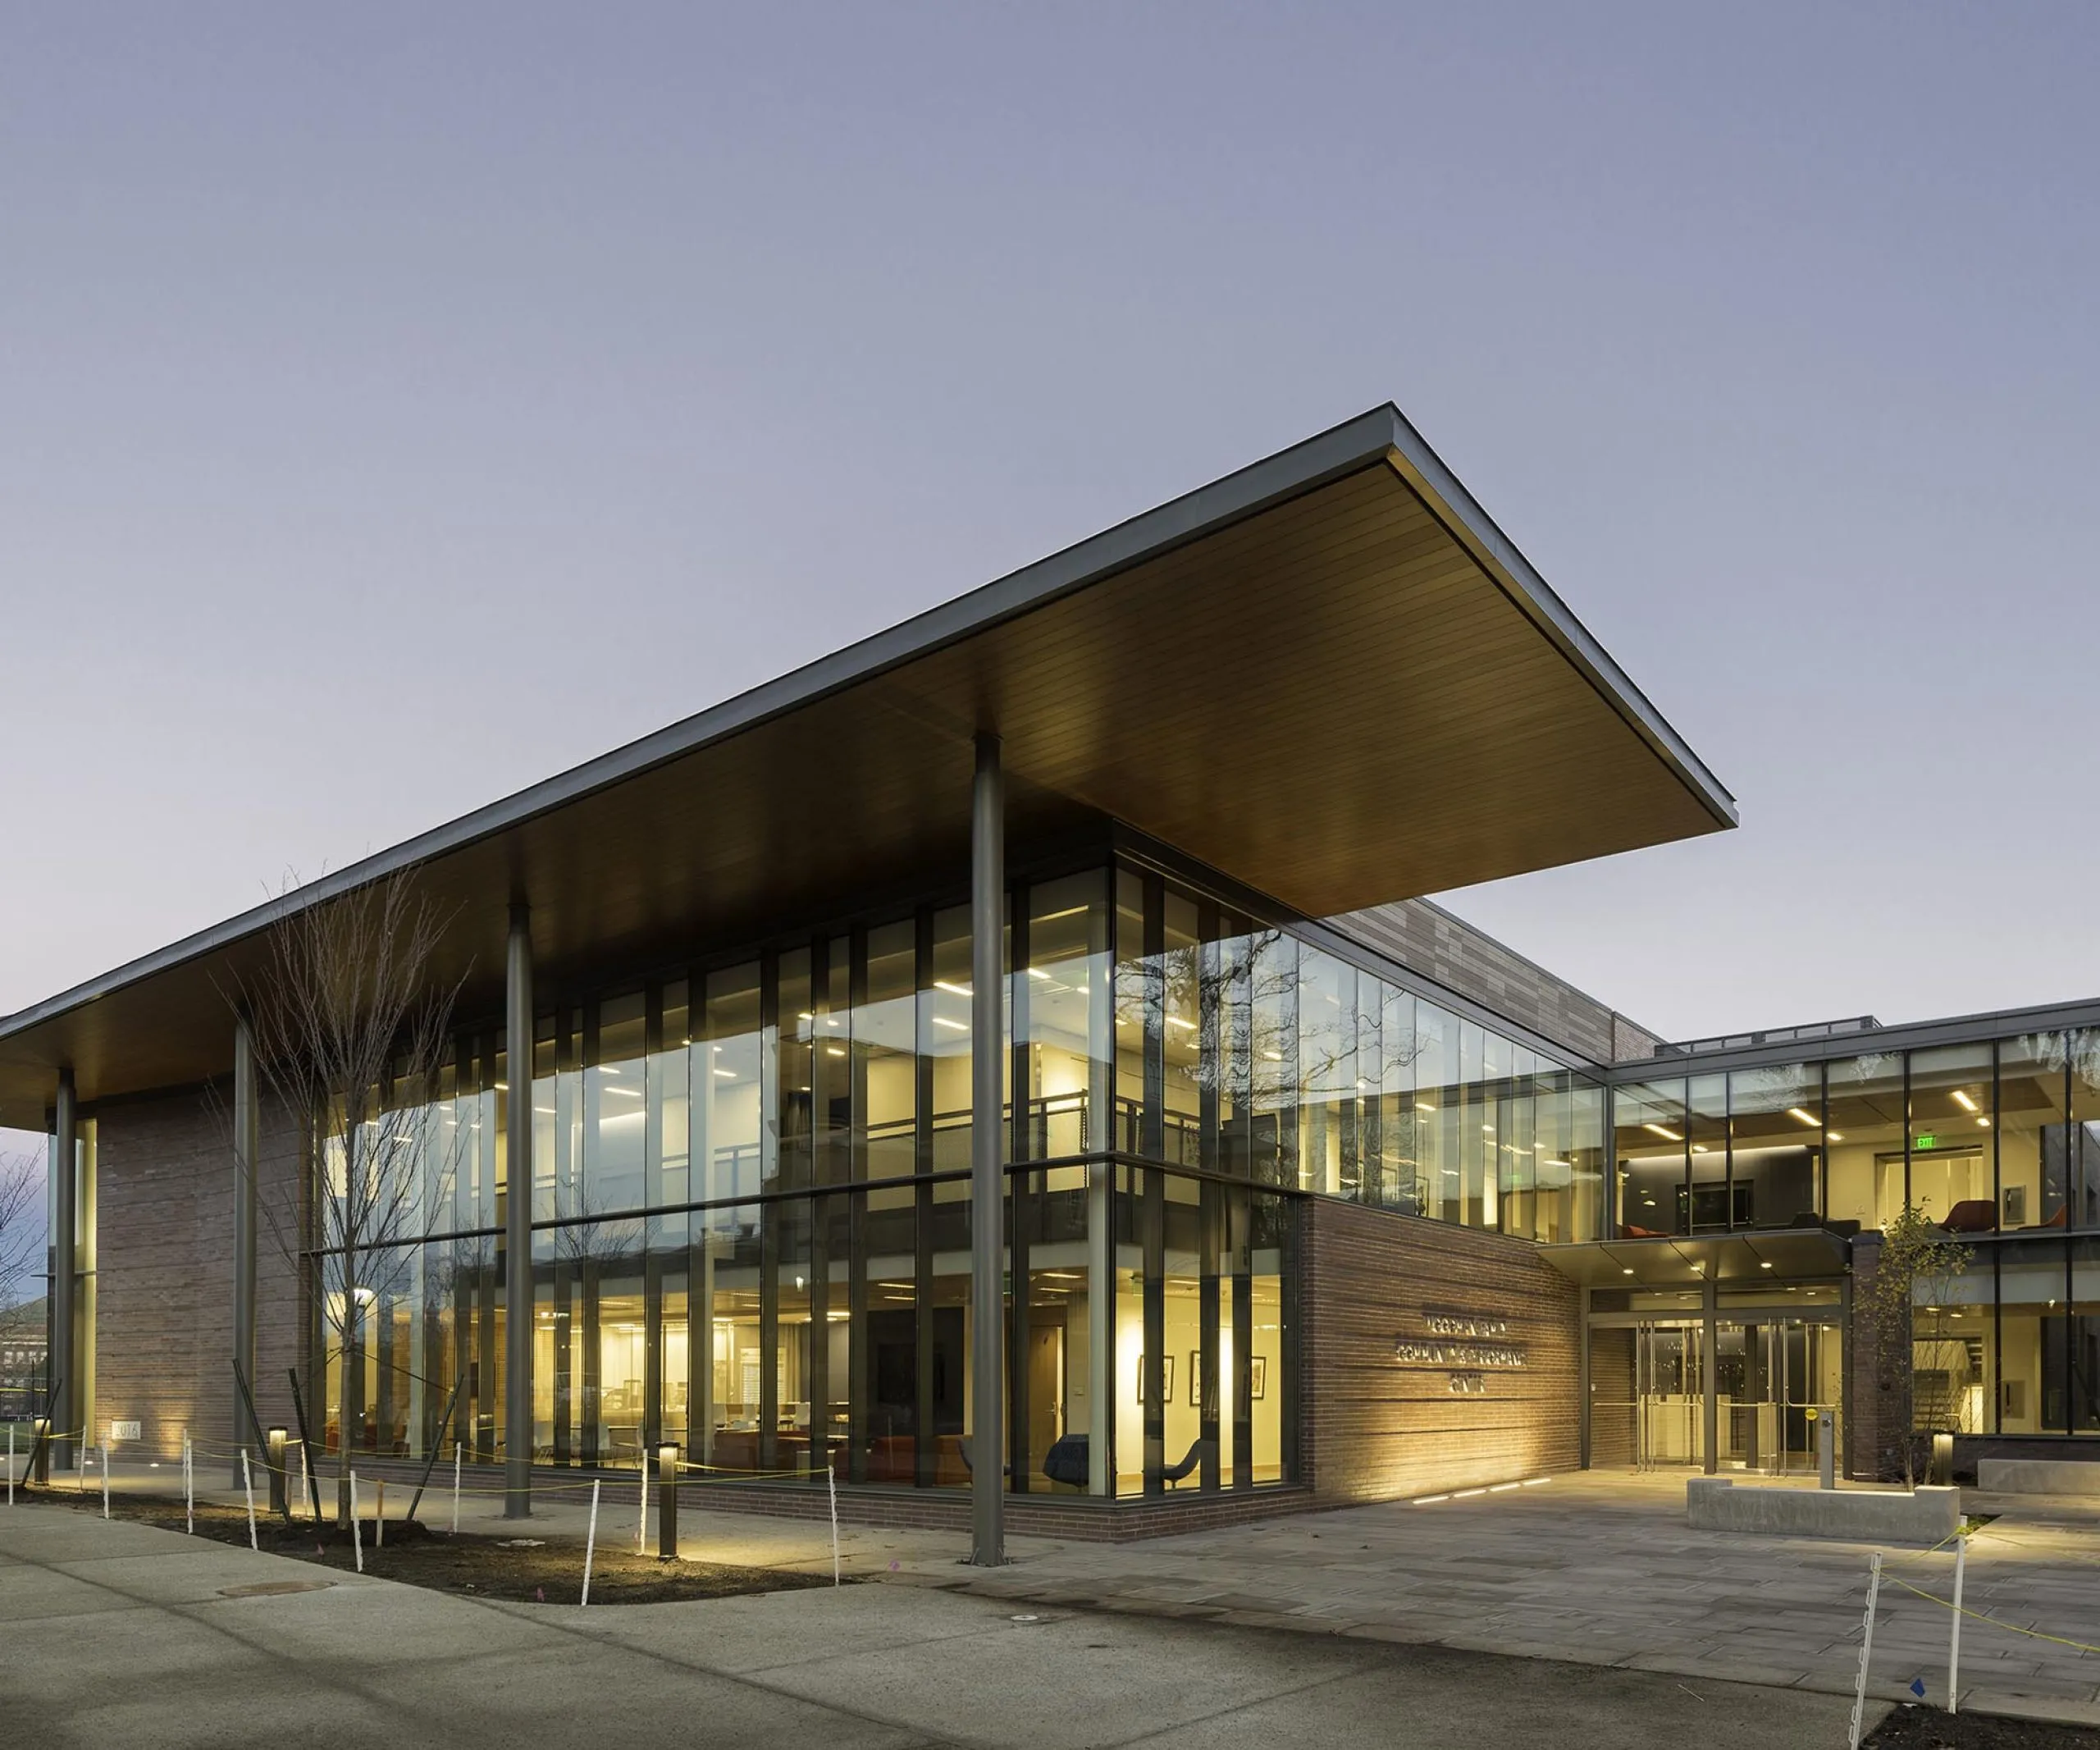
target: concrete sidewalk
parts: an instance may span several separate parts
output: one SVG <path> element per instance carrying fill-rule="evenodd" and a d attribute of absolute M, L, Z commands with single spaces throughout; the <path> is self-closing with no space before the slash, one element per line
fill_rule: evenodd
<path fill-rule="evenodd" d="M 1035 1611 L 924 1588 L 865 1585 L 704 1602 L 602 1608 L 488 1605 L 51 1506 L 0 1510 L 0 1692 L 11 1741 L 51 1750 L 133 1743 L 160 1748 L 328 1745 L 334 1750 L 497 1750 L 589 1742 L 888 1750 L 917 1745 L 1157 1747 L 1157 1750 L 1280 1745 L 1452 1750 L 1767 1749 L 1841 1743 L 1849 1704 L 1833 1697 L 1687 1682 L 1649 1674 L 1124 1615 Z"/>
<path fill-rule="evenodd" d="M 1587 1473 L 1534 1487 L 1414 1505 L 1385 1503 L 1132 1545 L 1027 1551 L 1008 1570 L 917 1576 L 1015 1602 L 1160 1612 L 1220 1622 L 1534 1656 L 1850 1695 L 1856 1680 L 1871 1548 L 1832 1541 L 1694 1531 L 1687 1524 L 1683 1476 L 1634 1477 Z M 1970 1542 L 1964 1606 L 1993 1620 L 1964 1619 L 1961 1675 L 1964 1709 L 2100 1725 L 2100 1656 L 2062 1641 L 2100 1647 L 2100 1513 L 2093 1505 L 1964 1493 L 1965 1511 L 2003 1515 Z M 1945 1703 L 1951 1613 L 1897 1583 L 1948 1597 L 1954 1552 L 1886 1549 L 1869 1693 L 1897 1700 L 1920 1678 L 1933 1706 Z"/>
<path fill-rule="evenodd" d="M 1869 1549 L 1841 1542 L 1692 1531 L 1686 1523 L 1683 1475 L 1586 1473 L 1529 1487 L 1417 1505 L 1386 1503 L 1121 1545 L 1010 1539 L 1011 1567 L 989 1572 L 961 1566 L 967 1536 L 955 1532 L 843 1527 L 840 1556 L 847 1575 L 956 1591 L 1021 1609 L 1086 1609 L 1657 1671 L 1701 1683 L 1733 1681 L 1850 1696 L 1856 1671 Z M 1967 1620 L 1962 1638 L 1963 1707 L 2100 1725 L 2100 1657 L 2061 1640 L 2100 1647 L 2100 1503 L 1983 1496 L 1967 1490 L 1965 1509 L 2003 1515 L 1971 1541 L 1964 1603 L 1993 1620 Z M 1916 1678 L 1933 1705 L 1945 1705 L 1949 1615 L 1945 1607 L 1903 1591 L 1898 1579 L 1947 1597 L 1953 1554 L 1888 1550 L 1870 1691 L 1906 1700 Z M 705 1509 L 704 1491 L 692 1490 L 681 1502 L 682 1553 L 712 1560 L 829 1573 L 831 1533 L 825 1524 Z M 540 1491 L 529 1535 L 582 1540 L 588 1492 L 573 1486 Z M 632 1544 L 639 1508 L 638 1483 L 603 1492 L 600 1536 Z M 500 1518 L 500 1497 L 488 1492 L 463 1498 L 461 1530 L 505 1536 L 522 1528 Z M 165 1489 L 167 1473 L 119 1472 L 116 1487 Z M 437 1491 L 424 1506 L 427 1524 L 449 1523 L 450 1496 Z M 407 1492 L 389 1489 L 390 1515 L 405 1507 Z"/>

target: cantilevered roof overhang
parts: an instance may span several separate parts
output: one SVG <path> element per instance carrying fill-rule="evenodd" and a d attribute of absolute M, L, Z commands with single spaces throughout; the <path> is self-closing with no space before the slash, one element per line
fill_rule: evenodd
<path fill-rule="evenodd" d="M 1395 407 L 1386 405 L 791 674 L 301 889 L 294 902 L 311 905 L 408 865 L 457 916 L 448 950 L 478 984 L 500 980 L 508 905 L 529 900 L 536 960 L 555 980 L 680 942 L 697 950 L 945 866 L 966 872 L 973 735 L 988 729 L 1002 736 L 1016 843 L 1108 816 L 1226 872 L 1292 912 L 1317 917 L 1733 826 L 1731 797 L 1551 591 Z M 39 1126 L 63 1065 L 87 1101 L 221 1075 L 229 1065 L 228 975 L 255 958 L 272 910 L 265 907 L 194 935 L 0 1021 L 0 1125 Z"/>
<path fill-rule="evenodd" d="M 1707 1281 L 1744 1287 L 1843 1275 L 1850 1256 L 1847 1238 L 1818 1226 L 1705 1236 L 1654 1236 L 1541 1246 L 1540 1255 L 1571 1281 L 1588 1287 L 1696 1287 Z"/>

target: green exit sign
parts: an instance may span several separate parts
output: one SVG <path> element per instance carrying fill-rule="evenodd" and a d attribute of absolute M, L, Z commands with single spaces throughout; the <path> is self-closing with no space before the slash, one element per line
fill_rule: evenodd
<path fill-rule="evenodd" d="M 1925 1133 L 1916 1135 L 1914 1141 L 1914 1148 L 1921 1150 L 1929 1150 L 1936 1147 L 1938 1140 L 1935 1133 Z"/>

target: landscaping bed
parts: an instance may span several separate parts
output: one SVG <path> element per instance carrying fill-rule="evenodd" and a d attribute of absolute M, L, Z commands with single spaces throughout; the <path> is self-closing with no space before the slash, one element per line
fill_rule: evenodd
<path fill-rule="evenodd" d="M 1966 1713 L 1950 1716 L 1942 1711 L 1923 1707 L 1900 1706 L 1863 1743 L 1863 1750 L 2100 1750 L 2100 1730 L 2085 1727 Z"/>
<path fill-rule="evenodd" d="M 374 1523 L 368 1518 L 360 1524 L 365 1574 L 467 1596 L 530 1603 L 574 1606 L 580 1601 L 584 1553 L 581 1540 L 453 1535 L 401 1519 L 386 1522 L 384 1546 L 376 1543 Z M 591 1606 L 742 1596 L 833 1584 L 830 1575 L 683 1560 L 668 1561 L 635 1551 L 628 1537 L 600 1539 L 592 1560 L 590 1600 Z M 288 1527 L 281 1518 L 258 1511 L 255 1524 L 259 1550 L 342 1571 L 354 1569 L 355 1554 L 349 1531 L 299 1518 Z M 111 1517 L 181 1533 L 186 1527 L 181 1501 L 122 1494 L 110 1500 Z M 194 1534 L 244 1548 L 249 1542 L 248 1516 L 244 1508 L 198 1503 Z M 100 1492 L 17 1487 L 18 1500 L 100 1515 Z"/>

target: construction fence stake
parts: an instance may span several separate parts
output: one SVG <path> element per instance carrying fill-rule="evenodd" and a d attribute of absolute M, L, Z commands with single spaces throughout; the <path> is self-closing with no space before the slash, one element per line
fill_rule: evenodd
<path fill-rule="evenodd" d="M 1951 1716 L 1958 1711 L 1958 1667 L 1967 1540 L 1966 1536 L 1957 1538 L 1956 1565 L 1953 1588 L 1947 1695 L 1947 1711 Z"/>
<path fill-rule="evenodd" d="M 185 1428 L 183 1438 L 182 1463 L 185 1508 L 185 1523 L 186 1534 L 194 1535 L 194 1477 L 192 1440 L 189 1431 Z"/>
<path fill-rule="evenodd" d="M 833 1560 L 834 1588 L 841 1584 L 839 1535 L 835 1469 L 827 1465 L 826 1473 L 830 1511 L 832 1551 Z"/>
<path fill-rule="evenodd" d="M 385 1480 L 382 1477 L 376 1483 L 375 1549 L 383 1548 L 385 1516 Z"/>
<path fill-rule="evenodd" d="M 452 1535 L 456 1536 L 458 1533 L 461 1486 L 461 1470 L 464 1442 L 455 1439 L 455 1458 L 450 1530 Z"/>
<path fill-rule="evenodd" d="M 110 1458 L 108 1444 L 106 1441 L 100 1449 L 103 1492 L 103 1516 L 107 1522 L 110 1517 Z"/>
<path fill-rule="evenodd" d="M 358 1483 L 356 1473 L 353 1470 L 349 1474 L 349 1501 L 355 1567 L 357 1572 L 361 1574 L 363 1570 L 361 1533 L 358 1514 Z"/>
<path fill-rule="evenodd" d="M 587 1606 L 598 1516 L 601 1482 L 594 1478 L 592 1489 L 580 1606 Z"/>
<path fill-rule="evenodd" d="M 640 1514 L 638 1520 L 636 1547 L 638 1553 L 646 1551 L 648 1515 L 648 1453 L 645 1447 L 641 1458 L 641 1483 Z"/>
<path fill-rule="evenodd" d="M 252 1551 L 258 1551 L 251 1466 L 248 1452 L 244 1446 L 241 1452 L 243 1481 L 246 1500 L 248 1526 Z"/>
<path fill-rule="evenodd" d="M 7 1490 L 7 1504 L 11 1508 L 14 1504 L 15 1445 L 15 1429 L 11 1421 L 8 1427 Z"/>
<path fill-rule="evenodd" d="M 1864 1619 L 1863 1643 L 1856 1686 L 1855 1703 L 1850 1722 L 1850 1750 L 1859 1750 L 1861 1737 L 1864 1707 L 1881 1576 L 1882 1556 L 1877 1551 L 1872 1555 L 1869 1590 Z"/>

